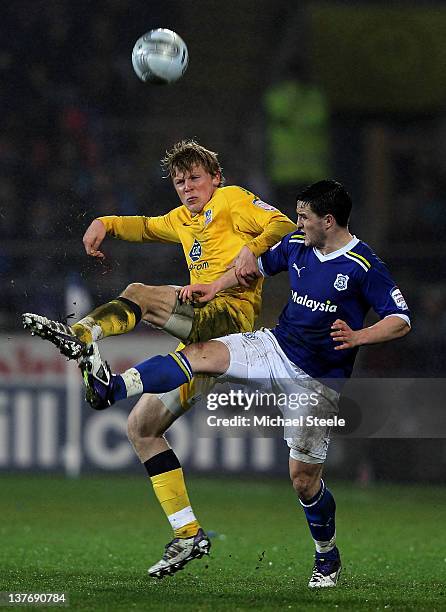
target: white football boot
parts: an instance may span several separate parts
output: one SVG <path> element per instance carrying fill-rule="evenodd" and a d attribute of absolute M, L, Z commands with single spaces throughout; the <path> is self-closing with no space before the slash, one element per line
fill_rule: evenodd
<path fill-rule="evenodd" d="M 314 588 L 327 588 L 336 586 L 341 572 L 341 562 L 339 554 L 337 559 L 316 559 L 314 565 L 311 577 L 307 587 Z"/>
<path fill-rule="evenodd" d="M 202 557 L 209 554 L 211 543 L 208 537 L 201 528 L 200 528 L 195 536 L 187 538 L 176 538 L 166 545 L 164 555 L 160 561 L 148 569 L 149 576 L 161 579 L 167 575 L 171 575 L 180 570 L 191 560 Z"/>
<path fill-rule="evenodd" d="M 43 316 L 31 313 L 23 313 L 22 318 L 23 326 L 30 331 L 32 335 L 36 335 L 53 343 L 60 351 L 64 355 L 70 359 L 76 360 L 84 355 L 86 350 L 87 346 L 84 342 L 77 338 L 70 326 L 62 322 L 51 320 Z"/>

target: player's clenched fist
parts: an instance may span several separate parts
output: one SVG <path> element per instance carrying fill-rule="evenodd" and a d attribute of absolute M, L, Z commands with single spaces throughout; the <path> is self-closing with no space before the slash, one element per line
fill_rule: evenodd
<path fill-rule="evenodd" d="M 106 230 L 104 225 L 99 219 L 95 219 L 90 225 L 87 229 L 84 235 L 83 240 L 84 247 L 87 254 L 91 256 L 100 258 L 101 259 L 106 257 L 100 250 L 98 250 L 100 246 L 106 235 Z"/>
<path fill-rule="evenodd" d="M 339 342 L 342 344 L 335 346 L 335 350 L 347 349 L 352 348 L 360 344 L 359 340 L 359 336 L 358 332 L 352 330 L 346 322 L 338 318 L 332 325 L 331 329 L 333 330 L 330 335 L 335 342 Z"/>

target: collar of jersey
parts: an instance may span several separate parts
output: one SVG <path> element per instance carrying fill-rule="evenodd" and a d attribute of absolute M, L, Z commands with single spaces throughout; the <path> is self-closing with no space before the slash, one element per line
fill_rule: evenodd
<path fill-rule="evenodd" d="M 199 217 L 204 217 L 206 210 L 212 210 L 209 208 L 210 209 L 206 209 L 206 208 L 211 200 L 209 200 L 209 201 L 203 208 L 200 212 L 196 213 L 192 213 L 188 210 L 186 209 L 187 212 L 191 221 L 195 221 L 196 220 L 201 218 Z"/>
<path fill-rule="evenodd" d="M 334 259 L 346 253 L 359 243 L 359 239 L 354 236 L 351 241 L 350 241 L 343 247 L 326 255 L 322 254 L 316 247 L 313 247 L 313 251 L 316 256 L 319 260 L 319 261 L 323 262 Z"/>

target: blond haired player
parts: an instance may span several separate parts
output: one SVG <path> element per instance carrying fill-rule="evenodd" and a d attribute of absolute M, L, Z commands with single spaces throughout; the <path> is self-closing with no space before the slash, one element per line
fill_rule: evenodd
<path fill-rule="evenodd" d="M 200 309 L 179 301 L 177 286 L 150 286 L 133 282 L 114 300 L 99 307 L 71 327 L 30 313 L 23 315 L 24 326 L 32 332 L 51 341 L 68 357 L 74 359 L 83 356 L 87 344 L 105 337 L 129 332 L 142 320 L 175 336 L 185 344 L 209 340 L 220 336 L 252 330 L 260 309 L 262 280 L 257 277 L 257 257 L 297 227 L 279 211 L 261 200 L 248 190 L 235 186 L 223 186 L 224 180 L 217 154 L 190 140 L 177 143 L 162 161 L 171 178 L 182 205 L 161 216 L 108 216 L 95 219 L 86 231 L 83 242 L 88 255 L 104 258 L 100 247 L 106 235 L 133 242 L 161 242 L 181 244 L 190 273 L 190 283 L 210 283 L 222 276 L 229 266 L 234 265 L 237 277 L 251 286 L 228 289 Z M 199 525 L 190 504 L 180 463 L 164 437 L 164 432 L 191 404 L 200 392 L 192 383 L 160 396 L 145 394 L 134 407 L 128 418 L 128 436 L 141 462 L 145 465 L 156 495 L 174 530 L 174 539 L 167 547 L 162 559 L 149 569 L 149 575 L 160 578 L 181 568 L 190 560 L 209 552 L 210 541 Z"/>

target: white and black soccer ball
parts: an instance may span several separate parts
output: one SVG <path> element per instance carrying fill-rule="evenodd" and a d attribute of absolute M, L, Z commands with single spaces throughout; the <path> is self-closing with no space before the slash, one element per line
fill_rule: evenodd
<path fill-rule="evenodd" d="M 180 36 L 171 30 L 162 28 L 151 30 L 138 39 L 133 49 L 132 56 L 132 62 L 134 70 L 141 81 L 159 84 L 165 84 L 172 83 L 181 78 L 187 69 L 189 57 L 187 46 Z"/>

